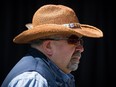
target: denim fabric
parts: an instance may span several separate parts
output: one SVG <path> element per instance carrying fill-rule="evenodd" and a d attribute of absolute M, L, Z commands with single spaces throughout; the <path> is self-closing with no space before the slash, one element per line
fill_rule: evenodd
<path fill-rule="evenodd" d="M 25 72 L 17 76 L 9 83 L 8 87 L 48 87 L 47 80 L 43 77 L 37 72 L 33 71 L 34 72 Z"/>
<path fill-rule="evenodd" d="M 9 73 L 4 81 L 3 85 L 0 87 L 7 87 L 9 83 L 9 87 L 46 87 L 48 83 L 48 87 L 75 87 L 75 82 L 74 78 L 72 74 L 66 74 L 63 72 L 51 61 L 42 53 L 37 50 L 32 48 L 27 55 L 22 58 L 13 68 L 10 73 Z M 24 85 L 16 86 L 14 85 L 16 85 L 20 84 L 19 83 Z M 30 72 L 31 76 L 25 76 L 29 74 Z M 27 73 L 25 74 L 25 72 L 29 72 Z M 36 74 L 33 72 L 37 72 Z M 27 86 L 22 86 L 25 85 Z M 42 79 L 39 79 L 40 78 Z M 40 80 L 37 80 L 38 79 Z"/>

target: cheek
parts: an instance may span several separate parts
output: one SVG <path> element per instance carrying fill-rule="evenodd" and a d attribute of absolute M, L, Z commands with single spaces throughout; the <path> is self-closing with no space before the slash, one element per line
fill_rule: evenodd
<path fill-rule="evenodd" d="M 53 55 L 54 59 L 55 57 L 56 62 L 66 65 L 66 64 L 70 59 L 72 54 L 71 53 L 68 49 L 64 49 L 63 47 L 61 48 L 57 48 L 57 50 L 54 50 Z"/>
<path fill-rule="evenodd" d="M 70 60 L 74 52 L 74 48 L 65 47 L 65 48 L 60 49 L 59 52 L 59 56 L 64 63 L 65 60 L 65 63 L 69 63 Z"/>
<path fill-rule="evenodd" d="M 74 46 L 67 44 L 60 44 L 59 46 L 59 43 L 56 47 L 56 44 L 53 51 L 53 56 L 57 62 L 62 64 L 67 65 L 69 63 L 72 56 L 74 52 L 75 48 Z"/>

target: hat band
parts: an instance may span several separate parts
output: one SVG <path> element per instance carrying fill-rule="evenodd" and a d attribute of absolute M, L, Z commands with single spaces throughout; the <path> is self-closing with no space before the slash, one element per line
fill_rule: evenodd
<path fill-rule="evenodd" d="M 68 24 L 63 24 L 63 26 L 65 26 L 69 28 L 81 28 L 80 23 L 70 23 Z"/>
<path fill-rule="evenodd" d="M 71 23 L 67 24 L 61 24 L 64 26 L 70 28 L 81 28 L 80 23 Z M 31 23 L 29 23 L 25 25 L 28 29 L 32 29 L 33 27 Z"/>

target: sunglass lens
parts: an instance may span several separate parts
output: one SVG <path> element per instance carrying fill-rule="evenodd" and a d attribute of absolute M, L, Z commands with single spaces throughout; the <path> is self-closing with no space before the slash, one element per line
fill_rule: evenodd
<path fill-rule="evenodd" d="M 71 44 L 76 44 L 77 43 L 77 39 L 68 39 L 68 43 Z"/>
<path fill-rule="evenodd" d="M 83 45 L 83 40 L 80 38 L 74 35 L 70 36 L 68 39 L 68 43 L 70 44 L 74 44 L 81 43 L 79 44 Z"/>

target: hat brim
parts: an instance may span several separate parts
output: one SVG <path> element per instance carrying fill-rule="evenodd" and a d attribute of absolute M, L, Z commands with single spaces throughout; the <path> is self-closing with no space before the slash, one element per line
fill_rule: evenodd
<path fill-rule="evenodd" d="M 45 25 L 40 25 L 33 28 L 34 29 L 29 29 L 24 31 L 18 35 L 13 39 L 13 42 L 21 44 L 28 43 L 29 43 L 34 40 L 44 37 L 51 35 L 64 34 L 71 34 L 69 35 L 73 34 L 79 36 L 79 35 L 87 37 L 96 38 L 104 37 L 103 36 L 103 34 L 101 30 L 93 26 L 85 24 L 80 24 L 80 27 L 82 28 L 69 28 L 61 25 L 53 24 L 43 24 Z"/>

